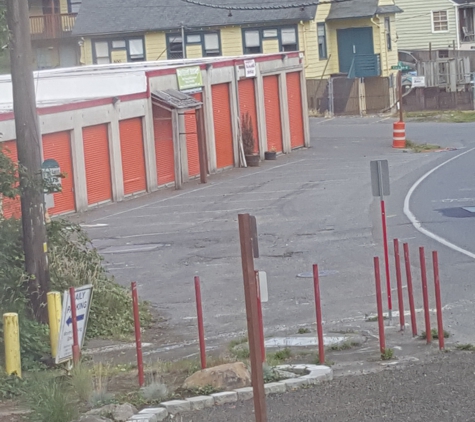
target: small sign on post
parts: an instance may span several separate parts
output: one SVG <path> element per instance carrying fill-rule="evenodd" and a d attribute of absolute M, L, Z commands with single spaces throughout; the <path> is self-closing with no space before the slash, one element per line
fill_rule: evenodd
<path fill-rule="evenodd" d="M 386 214 L 384 196 L 390 196 L 389 171 L 388 160 L 377 160 L 370 162 L 371 181 L 372 187 L 372 193 L 374 197 L 379 197 L 380 199 L 383 241 L 385 264 L 386 281 L 388 304 L 389 321 L 391 324 L 392 318 L 392 309 L 391 286 L 390 279 L 389 256 L 387 233 Z"/>
<path fill-rule="evenodd" d="M 56 355 L 55 363 L 58 364 L 71 360 L 73 356 L 72 350 L 73 344 L 73 330 L 71 306 L 71 302 L 69 292 L 65 290 L 63 297 L 62 315 L 61 320 L 59 336 L 58 347 Z M 83 346 L 85 337 L 88 318 L 91 304 L 93 287 L 92 285 L 86 285 L 75 289 L 76 311 L 77 329 L 80 350 Z"/>
<path fill-rule="evenodd" d="M 412 80 L 411 80 L 413 89 L 414 88 L 419 87 L 426 87 L 426 81 L 425 76 L 412 76 Z"/>
<path fill-rule="evenodd" d="M 245 73 L 245 77 L 248 78 L 255 77 L 256 75 L 256 64 L 254 59 L 250 60 L 245 60 L 244 63 Z"/>
<path fill-rule="evenodd" d="M 43 162 L 41 166 L 42 172 L 42 177 L 45 185 L 44 188 L 44 193 L 56 193 L 62 191 L 62 183 L 61 179 L 62 177 L 60 168 L 59 164 L 56 160 L 52 159 L 48 159 Z"/>

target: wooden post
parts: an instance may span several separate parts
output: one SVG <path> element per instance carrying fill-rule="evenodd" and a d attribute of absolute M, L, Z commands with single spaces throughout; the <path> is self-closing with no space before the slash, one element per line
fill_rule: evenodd
<path fill-rule="evenodd" d="M 19 163 L 22 169 L 20 178 L 22 222 L 23 230 L 23 247 L 25 255 L 25 270 L 30 276 L 28 283 L 29 298 L 36 320 L 47 324 L 48 318 L 46 294 L 49 290 L 49 275 L 47 259 L 47 247 L 43 193 L 41 188 L 42 184 L 41 165 L 41 138 L 36 107 L 34 83 L 32 69 L 32 53 L 27 0 L 7 0 L 7 20 L 10 33 L 10 49 L 13 95 L 13 106 L 15 118 L 16 139 Z"/>
<path fill-rule="evenodd" d="M 248 214 L 239 214 L 238 216 L 243 274 L 249 343 L 253 392 L 255 418 L 256 422 L 267 422 L 267 415 L 265 397 L 262 362 L 261 360 L 262 354 L 259 329 L 258 316 L 257 285 L 254 266 L 253 249 L 251 233 L 251 216 Z"/>
<path fill-rule="evenodd" d="M 198 141 L 198 149 L 200 169 L 200 183 L 207 183 L 208 167 L 208 161 L 206 147 L 206 137 L 204 125 L 204 111 L 202 107 L 200 109 L 196 109 L 196 118 Z"/>

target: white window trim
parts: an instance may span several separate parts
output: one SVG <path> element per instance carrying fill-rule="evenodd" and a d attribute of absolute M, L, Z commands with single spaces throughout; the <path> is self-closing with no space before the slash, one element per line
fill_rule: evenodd
<path fill-rule="evenodd" d="M 435 10 L 431 11 L 431 21 L 432 33 L 437 34 L 449 33 L 450 32 L 450 28 L 449 11 L 447 10 Z M 447 14 L 447 30 L 437 30 L 436 32 L 434 25 L 434 13 L 443 12 L 441 11 L 445 11 Z"/>

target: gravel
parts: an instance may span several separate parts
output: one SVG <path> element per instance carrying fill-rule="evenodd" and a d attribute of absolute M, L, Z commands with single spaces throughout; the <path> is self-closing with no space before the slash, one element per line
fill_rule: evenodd
<path fill-rule="evenodd" d="M 267 397 L 268 422 L 348 421 L 398 421 L 475 421 L 475 403 L 473 396 L 473 387 L 475 383 L 475 354 L 467 352 L 451 352 L 442 354 L 424 363 L 416 363 L 401 367 L 396 366 L 380 372 L 366 375 L 338 377 L 332 382 L 294 392 Z M 186 419 L 195 422 L 220 422 L 224 421 L 243 422 L 254 422 L 253 401 L 247 401 L 210 409 L 197 413 Z"/>

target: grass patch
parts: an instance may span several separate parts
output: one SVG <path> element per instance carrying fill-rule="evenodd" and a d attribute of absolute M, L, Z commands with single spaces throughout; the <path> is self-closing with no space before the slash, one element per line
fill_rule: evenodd
<path fill-rule="evenodd" d="M 439 337 L 438 330 L 436 329 L 431 329 L 432 340 L 433 339 L 438 339 Z M 424 330 L 420 335 L 420 339 L 424 339 L 423 340 L 427 339 L 427 334 Z M 443 334 L 444 338 L 448 338 L 450 337 L 450 333 L 445 330 L 444 330 Z"/>
<path fill-rule="evenodd" d="M 304 327 L 300 328 L 299 329 L 297 333 L 300 334 L 305 334 L 310 333 L 310 329 L 306 328 L 302 328 Z"/>
<path fill-rule="evenodd" d="M 383 361 L 387 361 L 393 359 L 394 355 L 394 353 L 393 349 L 389 348 L 385 349 L 384 353 L 381 353 L 381 358 Z"/>
<path fill-rule="evenodd" d="M 269 366 L 275 366 L 279 365 L 283 363 L 291 357 L 292 355 L 290 348 L 285 348 L 283 349 L 282 349 L 272 353 L 268 353 L 266 357 L 266 361 Z"/>
<path fill-rule="evenodd" d="M 412 121 L 427 122 L 435 122 L 458 123 L 468 123 L 475 122 L 475 111 L 469 111 L 455 110 L 453 111 L 433 111 L 409 112 L 405 113 L 406 118 Z"/>
<path fill-rule="evenodd" d="M 360 343 L 354 341 L 348 340 L 345 341 L 337 344 L 334 344 L 330 346 L 330 350 L 335 351 L 340 351 L 349 350 L 360 345 Z"/>
<path fill-rule="evenodd" d="M 366 316 L 365 321 L 368 322 L 377 322 L 378 320 L 378 316 Z M 387 316 L 383 316 L 383 320 L 388 320 L 388 317 Z"/>
<path fill-rule="evenodd" d="M 465 351 L 475 351 L 475 345 L 468 343 L 466 344 L 458 344 L 454 347 L 458 350 Z"/>
<path fill-rule="evenodd" d="M 248 339 L 245 337 L 239 339 L 235 339 L 230 342 L 228 347 L 230 354 L 239 360 L 244 360 L 249 359 L 250 355 L 250 352 L 248 343 Z"/>
<path fill-rule="evenodd" d="M 411 150 L 416 153 L 426 152 L 428 151 L 437 150 L 441 148 L 439 145 L 427 144 L 428 143 L 421 144 L 417 144 L 410 140 L 406 140 L 406 148 Z"/>

